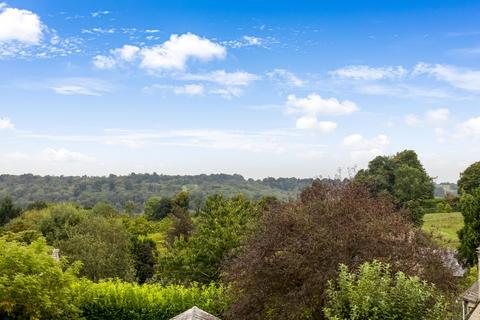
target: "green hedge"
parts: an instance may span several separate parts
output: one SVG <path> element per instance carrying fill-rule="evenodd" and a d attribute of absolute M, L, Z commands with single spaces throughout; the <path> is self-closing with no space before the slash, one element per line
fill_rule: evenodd
<path fill-rule="evenodd" d="M 88 319 L 125 319 L 133 320 L 137 319 L 148 320 L 167 320 L 184 311 L 194 306 L 198 307 L 214 315 L 220 316 L 226 308 L 228 304 L 224 287 L 214 285 L 204 286 L 194 285 L 189 288 L 177 285 L 163 286 L 152 284 L 145 284 L 141 285 L 118 281 L 106 281 L 98 283 L 83 280 L 79 285 L 79 307 L 82 312 L 82 316 Z"/>

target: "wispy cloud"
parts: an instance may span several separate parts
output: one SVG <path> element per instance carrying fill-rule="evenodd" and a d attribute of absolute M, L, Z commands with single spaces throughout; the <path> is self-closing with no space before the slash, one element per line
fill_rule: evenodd
<path fill-rule="evenodd" d="M 330 71 L 329 74 L 333 76 L 345 79 L 364 80 L 397 79 L 402 78 L 406 76 L 408 72 L 402 66 L 372 67 L 365 65 L 351 65 L 336 70 Z"/>
<path fill-rule="evenodd" d="M 293 87 L 304 87 L 307 83 L 307 81 L 303 80 L 293 73 L 287 70 L 283 69 L 275 69 L 272 71 L 267 73 L 267 76 L 272 80 L 279 84 L 286 84 Z"/>
<path fill-rule="evenodd" d="M 459 68 L 453 66 L 440 64 L 434 64 L 420 63 L 415 66 L 412 75 L 420 75 L 424 74 L 432 76 L 436 79 L 442 81 L 446 82 L 455 87 L 466 90 L 476 92 L 480 92 L 480 70 L 476 70 Z"/>
<path fill-rule="evenodd" d="M 100 96 L 111 91 L 112 87 L 108 84 L 102 81 L 96 79 L 88 78 L 67 78 L 65 79 L 51 80 L 52 84 L 49 88 L 58 94 L 63 95 L 79 95 L 96 96 Z"/>

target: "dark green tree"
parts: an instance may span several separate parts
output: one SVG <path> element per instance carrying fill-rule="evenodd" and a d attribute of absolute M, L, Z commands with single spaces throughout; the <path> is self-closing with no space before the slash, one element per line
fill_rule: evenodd
<path fill-rule="evenodd" d="M 460 174 L 460 178 L 457 184 L 460 192 L 463 193 L 473 193 L 475 189 L 480 188 L 480 161 L 474 163 L 468 167 L 465 171 Z"/>
<path fill-rule="evenodd" d="M 460 207 L 464 220 L 464 225 L 458 233 L 460 244 L 458 250 L 458 257 L 467 265 L 472 266 L 477 263 L 478 263 L 476 250 L 480 245 L 480 188 L 477 188 L 472 194 L 466 193 L 463 194 L 460 201 Z"/>
<path fill-rule="evenodd" d="M 373 193 L 386 196 L 391 198 L 402 208 L 409 209 L 411 221 L 416 225 L 421 225 L 423 219 L 424 211 L 422 207 L 422 201 L 433 198 L 433 194 L 434 188 L 433 179 L 429 177 L 415 152 L 411 150 L 405 150 L 393 156 L 379 156 L 370 161 L 367 169 L 360 170 L 355 177 L 355 181 L 365 184 Z"/>
<path fill-rule="evenodd" d="M 153 277 L 154 273 L 154 268 L 157 254 L 158 254 L 155 241 L 149 238 L 143 237 L 134 237 L 132 240 L 132 254 L 134 259 L 135 269 L 135 278 L 140 284 L 144 283 Z"/>
<path fill-rule="evenodd" d="M 0 205 L 0 226 L 5 224 L 12 219 L 18 216 L 22 213 L 22 209 L 18 207 L 15 205 L 10 197 L 6 197 L 1 200 Z"/>
<path fill-rule="evenodd" d="M 162 197 L 164 198 L 152 197 L 146 201 L 144 208 L 144 213 L 148 220 L 160 220 L 166 217 L 170 213 L 172 212 L 174 206 L 174 202 L 171 198 Z"/>

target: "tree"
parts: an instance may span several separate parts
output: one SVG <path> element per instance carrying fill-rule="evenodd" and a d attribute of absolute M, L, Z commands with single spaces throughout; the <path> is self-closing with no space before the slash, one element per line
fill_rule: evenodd
<path fill-rule="evenodd" d="M 103 202 L 99 202 L 92 208 L 92 212 L 93 214 L 105 217 L 114 217 L 118 215 L 118 211 L 111 205 L 107 203 Z"/>
<path fill-rule="evenodd" d="M 54 261 L 51 255 L 52 248 L 47 246 L 44 239 L 40 239 L 27 246 L 14 242 L 9 242 L 4 239 L 0 238 L 0 319 L 75 319 L 79 312 L 75 304 L 75 291 L 76 275 L 79 266 L 75 265 L 66 269 L 62 262 Z"/>
<path fill-rule="evenodd" d="M 149 238 L 143 237 L 133 237 L 132 240 L 132 255 L 134 259 L 135 269 L 135 277 L 138 283 L 142 284 L 149 280 L 153 277 L 154 273 L 154 269 L 156 258 L 158 253 L 156 249 L 156 245 L 155 241 Z"/>
<path fill-rule="evenodd" d="M 410 219 L 416 225 L 422 225 L 424 212 L 422 205 L 422 201 L 433 198 L 433 194 L 434 188 L 433 179 L 429 177 L 415 152 L 411 150 L 406 150 L 389 157 L 385 156 L 379 156 L 370 161 L 367 169 L 359 171 L 355 177 L 355 181 L 365 184 L 373 193 L 388 195 L 394 199 L 399 206 L 410 211 Z"/>
<path fill-rule="evenodd" d="M 0 205 L 0 226 L 5 224 L 12 219 L 18 216 L 22 213 L 22 209 L 16 206 L 15 205 L 10 197 L 6 197 L 1 200 Z"/>
<path fill-rule="evenodd" d="M 167 235 L 168 243 L 173 244 L 176 239 L 183 237 L 186 241 L 188 238 L 194 229 L 193 223 L 188 212 L 184 209 L 180 207 L 176 207 L 170 216 L 173 222 L 173 227 L 169 231 Z"/>
<path fill-rule="evenodd" d="M 457 184 L 459 189 L 461 193 L 473 193 L 476 189 L 480 187 L 480 161 L 474 163 L 468 167 L 465 171 L 460 174 L 460 178 Z"/>
<path fill-rule="evenodd" d="M 444 320 L 449 319 L 447 304 L 444 298 L 433 285 L 428 284 L 417 277 L 410 277 L 401 272 L 393 274 L 389 265 L 378 261 L 363 263 L 358 269 L 358 274 L 349 272 L 347 265 L 341 265 L 338 280 L 334 282 L 330 281 L 326 291 L 327 300 L 324 310 L 325 318 L 333 320 L 342 319 L 358 319 L 381 320 L 385 319 L 426 320 Z"/>
<path fill-rule="evenodd" d="M 466 193 L 463 194 L 460 201 L 460 207 L 464 220 L 464 225 L 458 233 L 460 244 L 458 250 L 458 258 L 463 261 L 464 264 L 472 266 L 478 262 L 476 250 L 480 245 L 480 188 L 477 188 L 472 194 Z"/>
<path fill-rule="evenodd" d="M 363 185 L 356 183 L 324 183 L 316 180 L 311 187 L 304 190 L 298 200 L 269 207 L 264 211 L 254 234 L 248 239 L 238 255 L 225 264 L 223 281 L 231 286 L 233 294 L 236 298 L 227 314 L 233 319 L 322 319 L 327 281 L 336 277 L 340 262 L 354 269 L 364 262 L 376 259 L 391 264 L 393 272 L 402 271 L 409 275 L 416 275 L 437 285 L 440 289 L 451 290 L 455 287 L 451 272 L 443 265 L 442 252 L 430 237 L 417 228 L 413 228 L 406 216 L 407 212 L 399 208 L 386 198 L 373 195 Z"/>
<path fill-rule="evenodd" d="M 220 277 L 222 264 L 225 259 L 234 253 L 253 229 L 259 213 L 259 208 L 258 204 L 241 196 L 227 199 L 220 195 L 216 195 L 208 198 L 205 204 L 197 214 L 194 230 L 187 239 L 184 235 L 180 235 L 165 254 L 160 254 L 156 275 L 157 280 L 162 282 L 189 283 L 193 281 L 207 284 L 213 281 L 218 281 Z"/>
<path fill-rule="evenodd" d="M 184 210 L 188 210 L 189 208 L 189 196 L 188 192 L 183 191 L 176 194 L 176 195 L 173 200 L 174 205 Z"/>
<path fill-rule="evenodd" d="M 81 261 L 83 265 L 80 274 L 96 281 L 107 278 L 119 278 L 131 281 L 134 277 L 134 262 L 130 252 L 130 235 L 127 231 L 122 222 L 117 219 L 109 219 L 99 216 L 92 216 L 87 219 L 74 226 L 69 227 L 66 231 L 66 237 L 58 240 L 54 242 L 54 246 L 60 249 L 60 253 L 66 256 L 71 261 Z"/>
<path fill-rule="evenodd" d="M 144 213 L 147 218 L 151 220 L 160 220 L 166 217 L 172 210 L 174 206 L 174 202 L 170 198 L 162 197 L 164 198 L 152 197 L 146 201 L 144 209 Z"/>

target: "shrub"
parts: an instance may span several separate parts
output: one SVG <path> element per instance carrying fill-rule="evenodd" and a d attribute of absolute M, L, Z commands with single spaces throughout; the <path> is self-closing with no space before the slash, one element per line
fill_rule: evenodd
<path fill-rule="evenodd" d="M 350 273 L 347 266 L 341 265 L 337 282 L 330 281 L 326 293 L 327 297 L 326 306 L 324 310 L 326 318 L 331 320 L 344 319 L 369 319 L 373 320 L 388 319 L 398 319 L 433 320 L 448 319 L 447 305 L 443 296 L 439 294 L 434 286 L 422 281 L 417 277 L 407 277 L 402 271 L 392 275 L 389 265 L 378 261 L 370 263 L 364 263 L 358 269 L 358 274 Z"/>
<path fill-rule="evenodd" d="M 140 285 L 118 281 L 103 281 L 99 283 L 93 283 L 89 281 L 83 281 L 79 288 L 80 293 L 79 304 L 83 318 L 95 320 L 105 319 L 130 320 L 167 320 L 192 307 L 196 306 L 214 315 L 221 315 L 228 303 L 224 287 L 214 285 L 202 286 L 194 285 L 188 288 L 183 286 L 173 285 L 163 287 L 159 285 L 149 284 Z"/>
<path fill-rule="evenodd" d="M 51 248 L 47 246 L 45 240 L 42 238 L 27 246 L 14 242 L 9 242 L 4 239 L 0 238 L 0 319 L 69 319 L 76 318 L 78 311 L 74 299 L 77 265 L 63 272 L 61 263 L 54 260 L 51 256 Z"/>

